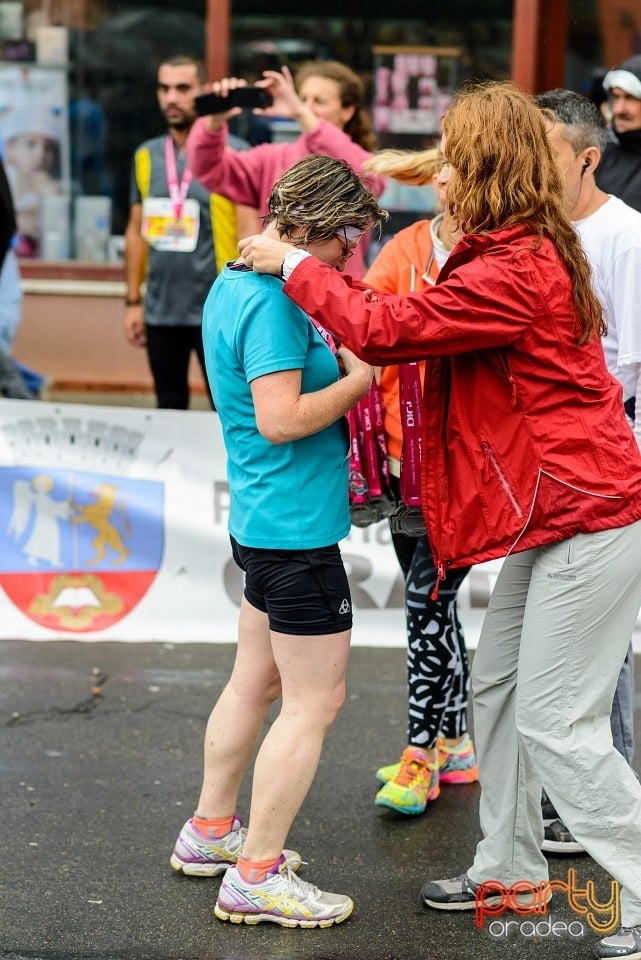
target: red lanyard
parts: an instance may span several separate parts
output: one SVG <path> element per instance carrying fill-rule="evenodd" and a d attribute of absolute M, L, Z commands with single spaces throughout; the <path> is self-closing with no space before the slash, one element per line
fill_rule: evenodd
<path fill-rule="evenodd" d="M 181 218 L 184 202 L 193 176 L 186 166 L 179 184 L 178 179 L 173 140 L 168 136 L 165 142 L 165 157 L 167 178 L 169 193 L 173 208 L 175 218 L 178 222 Z"/>

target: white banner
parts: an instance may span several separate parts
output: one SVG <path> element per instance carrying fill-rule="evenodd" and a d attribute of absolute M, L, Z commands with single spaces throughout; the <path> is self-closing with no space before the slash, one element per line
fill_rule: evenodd
<path fill-rule="evenodd" d="M 233 562 L 227 532 L 228 494 L 224 449 L 218 419 L 215 413 L 170 411 L 0 400 L 0 637 L 39 640 L 55 639 L 193 642 L 234 642 L 243 575 Z M 403 584 L 386 520 L 370 528 L 354 528 L 340 546 L 349 576 L 355 612 L 353 644 L 367 646 L 405 646 Z M 482 619 L 501 561 L 475 566 L 460 588 L 459 609 L 469 647 L 476 646 Z"/>

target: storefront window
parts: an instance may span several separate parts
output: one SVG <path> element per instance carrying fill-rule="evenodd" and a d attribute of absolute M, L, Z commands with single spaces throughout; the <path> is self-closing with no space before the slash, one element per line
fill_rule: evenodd
<path fill-rule="evenodd" d="M 0 40 L 0 133 L 19 220 L 19 252 L 22 257 L 61 260 L 118 261 L 122 250 L 121 238 L 127 221 L 130 165 L 134 148 L 143 140 L 163 132 L 163 121 L 156 105 L 156 66 L 163 57 L 185 52 L 200 58 L 204 56 L 205 17 L 201 2 L 196 13 L 168 6 L 124 9 L 89 0 L 55 9 L 55 3 L 48 5 L 54 25 L 43 23 L 44 12 L 0 0 L 0 8 L 20 6 L 20 13 L 12 18 L 8 38 L 4 19 L 0 19 L 5 39 Z M 70 8 L 77 15 L 67 18 Z"/>

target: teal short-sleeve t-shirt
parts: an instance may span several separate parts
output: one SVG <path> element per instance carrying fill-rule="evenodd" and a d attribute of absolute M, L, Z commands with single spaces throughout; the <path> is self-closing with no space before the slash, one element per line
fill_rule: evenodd
<path fill-rule="evenodd" d="M 203 338 L 207 372 L 222 430 L 228 458 L 227 468 L 230 491 L 229 532 L 243 546 L 270 549 L 311 549 L 335 544 L 349 533 L 350 523 L 348 496 L 349 434 L 345 418 L 308 437 L 281 444 L 270 443 L 258 432 L 250 385 L 258 377 L 285 370 L 301 369 L 302 394 L 320 390 L 339 379 L 337 360 L 306 314 L 282 293 L 282 281 L 228 265 L 213 284 L 203 310 Z"/>

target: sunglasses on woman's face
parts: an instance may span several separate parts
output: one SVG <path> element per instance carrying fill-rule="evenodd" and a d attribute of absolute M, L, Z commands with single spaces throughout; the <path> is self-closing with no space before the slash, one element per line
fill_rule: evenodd
<path fill-rule="evenodd" d="M 341 242 L 343 247 L 343 255 L 345 256 L 354 250 L 363 235 L 365 231 L 359 227 L 353 226 L 342 226 L 335 235 Z"/>

